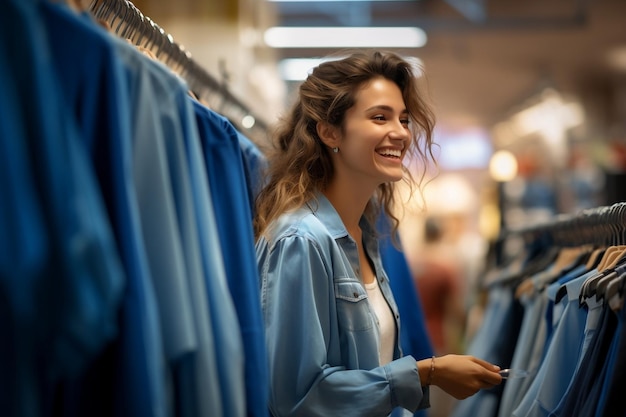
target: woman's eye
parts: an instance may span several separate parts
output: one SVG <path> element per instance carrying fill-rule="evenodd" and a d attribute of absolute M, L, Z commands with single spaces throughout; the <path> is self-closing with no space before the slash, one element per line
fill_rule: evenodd
<path fill-rule="evenodd" d="M 410 120 L 408 119 L 401 119 L 400 122 L 401 120 L 401 124 L 408 126 L 410 124 Z"/>
<path fill-rule="evenodd" d="M 383 121 L 385 120 L 385 116 L 383 115 L 377 115 L 372 117 L 374 118 L 372 119 L 376 120 Z"/>

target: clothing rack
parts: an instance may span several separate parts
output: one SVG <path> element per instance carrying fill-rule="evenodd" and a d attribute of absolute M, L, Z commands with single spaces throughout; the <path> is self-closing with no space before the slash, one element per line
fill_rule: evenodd
<path fill-rule="evenodd" d="M 508 230 L 503 233 L 501 239 L 518 236 L 524 238 L 527 242 L 545 238 L 547 243 L 558 247 L 589 245 L 604 246 L 626 244 L 626 202 L 620 202 L 607 206 L 601 206 L 583 210 L 575 214 L 559 215 L 549 221 L 521 228 Z"/>
<path fill-rule="evenodd" d="M 582 210 L 578 213 L 556 216 L 548 221 L 508 231 L 502 235 L 502 239 L 524 239 L 527 249 L 517 251 L 517 260 L 489 270 L 482 290 L 486 290 L 486 302 L 481 325 L 464 353 L 509 368 L 529 371 L 528 379 L 510 379 L 497 390 L 482 391 L 460 403 L 451 415 L 455 417 L 486 415 L 497 417 L 542 415 L 561 416 L 626 415 L 622 398 L 626 372 L 626 359 L 623 348 L 626 344 L 624 296 L 626 292 L 626 258 L 622 247 L 626 242 L 626 202 Z"/>
<path fill-rule="evenodd" d="M 606 247 L 626 244 L 626 201 L 610 205 L 586 209 L 577 213 L 556 215 L 550 220 L 518 228 L 513 228 L 503 231 L 495 243 L 492 256 L 487 263 L 493 263 L 491 273 L 484 279 L 482 286 L 486 288 L 495 285 L 506 283 L 517 283 L 534 268 L 539 270 L 552 261 L 561 248 L 568 248 L 588 246 L 597 247 Z M 507 251 L 505 248 L 508 243 L 513 243 L 514 251 Z M 524 250 L 520 251 L 519 244 L 524 244 Z"/>
<path fill-rule="evenodd" d="M 173 37 L 151 19 L 144 15 L 130 0 L 92 0 L 89 9 L 92 15 L 101 22 L 105 22 L 115 34 L 125 39 L 142 49 L 147 50 L 186 81 L 191 91 L 199 98 L 207 102 L 210 107 L 226 117 L 239 127 L 242 119 L 247 116 L 252 116 L 255 121 L 253 128 L 261 130 L 264 134 L 269 126 L 260 118 L 254 115 L 246 105 L 229 91 L 227 85 L 220 82 L 194 61 L 190 52 L 174 41 Z"/>

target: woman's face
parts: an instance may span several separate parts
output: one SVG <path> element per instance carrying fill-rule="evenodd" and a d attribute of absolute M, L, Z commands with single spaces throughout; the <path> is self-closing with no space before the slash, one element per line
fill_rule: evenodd
<path fill-rule="evenodd" d="M 403 176 L 402 161 L 410 142 L 409 119 L 408 113 L 399 87 L 393 82 L 384 78 L 375 78 L 361 88 L 356 95 L 356 102 L 345 114 L 342 139 L 339 146 L 340 150 L 336 158 L 335 170 L 340 175 L 348 175 L 358 184 L 367 184 L 376 187 L 382 183 L 400 180 Z"/>

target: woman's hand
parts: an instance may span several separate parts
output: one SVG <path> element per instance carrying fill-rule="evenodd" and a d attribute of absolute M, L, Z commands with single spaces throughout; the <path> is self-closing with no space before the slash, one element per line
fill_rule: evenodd
<path fill-rule="evenodd" d="M 485 361 L 472 356 L 451 354 L 440 357 L 434 358 L 434 368 L 430 376 L 432 359 L 427 359 L 418 361 L 418 368 L 422 381 L 430 380 L 432 385 L 436 385 L 452 396 L 458 399 L 464 399 L 476 393 L 481 389 L 490 388 L 501 383 L 502 379 L 499 373 L 500 368 Z"/>

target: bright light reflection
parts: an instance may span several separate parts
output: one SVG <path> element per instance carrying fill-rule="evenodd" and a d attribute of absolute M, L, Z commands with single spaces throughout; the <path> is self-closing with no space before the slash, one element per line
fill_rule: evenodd
<path fill-rule="evenodd" d="M 250 115 L 247 115 L 243 117 L 241 122 L 243 127 L 248 129 L 253 127 L 255 124 L 255 119 L 254 117 Z"/>
<path fill-rule="evenodd" d="M 264 35 L 265 42 L 268 46 L 276 48 L 337 48 L 360 47 L 371 48 L 382 47 L 413 48 L 425 46 L 427 39 L 426 33 L 422 29 L 415 27 L 272 27 L 267 30 Z"/>
<path fill-rule="evenodd" d="M 305 3 L 331 2 L 369 2 L 392 1 L 415 1 L 413 0 L 267 0 L 270 2 L 274 2 L 278 3 L 283 2 L 287 3 L 288 2 L 298 2 Z"/>
<path fill-rule="evenodd" d="M 499 150 L 493 154 L 489 164 L 489 170 L 490 174 L 495 181 L 502 182 L 512 181 L 517 174 L 518 166 L 516 157 L 509 151 L 505 150 Z"/>

